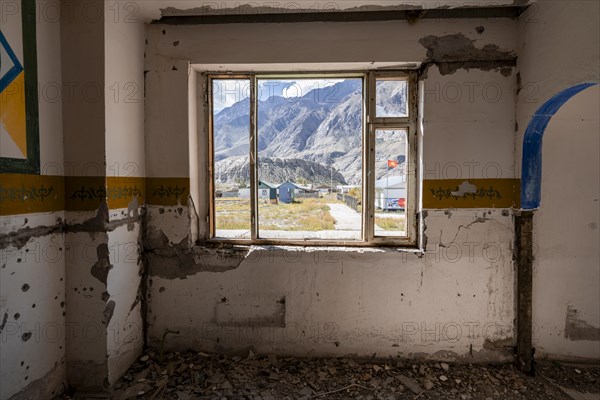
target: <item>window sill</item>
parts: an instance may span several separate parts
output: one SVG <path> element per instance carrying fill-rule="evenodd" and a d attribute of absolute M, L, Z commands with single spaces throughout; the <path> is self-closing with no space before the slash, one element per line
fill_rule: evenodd
<path fill-rule="evenodd" d="M 211 239 L 204 242 L 198 243 L 195 247 L 200 248 L 239 251 L 276 251 L 312 253 L 317 252 L 330 252 L 334 251 L 338 252 L 357 253 L 402 253 L 418 255 L 423 255 L 425 250 L 414 245 L 381 245 L 374 243 L 357 243 L 352 245 L 338 244 L 329 244 L 325 245 L 309 243 L 311 244 L 271 244 L 249 243 L 236 243 L 233 241 L 227 241 Z"/>

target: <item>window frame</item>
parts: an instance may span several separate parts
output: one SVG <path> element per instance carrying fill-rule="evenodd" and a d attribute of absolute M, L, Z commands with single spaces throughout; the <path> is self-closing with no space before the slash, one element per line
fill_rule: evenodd
<path fill-rule="evenodd" d="M 418 192 L 420 186 L 417 181 L 418 171 L 418 132 L 417 128 L 418 114 L 417 72 L 412 70 L 389 70 L 383 71 L 369 70 L 332 72 L 328 71 L 294 72 L 245 72 L 241 73 L 203 72 L 203 77 L 205 96 L 205 117 L 208 140 L 208 207 L 207 222 L 208 226 L 206 242 L 211 243 L 241 245 L 285 245 L 308 246 L 387 247 L 388 246 L 413 248 L 418 244 L 419 204 L 420 196 Z M 323 79 L 362 78 L 362 189 L 363 203 L 361 231 L 360 239 L 268 239 L 259 237 L 258 202 L 258 140 L 258 102 L 255 98 L 259 79 L 304 79 Z M 249 157 L 250 179 L 250 215 L 251 233 L 250 238 L 232 238 L 216 237 L 215 173 L 212 81 L 224 79 L 233 79 L 248 80 L 250 85 L 249 95 L 250 107 Z M 376 236 L 374 228 L 375 214 L 375 129 L 402 129 L 407 131 L 406 180 L 405 236 Z M 407 117 L 376 117 L 376 83 L 378 79 L 406 80 L 408 84 Z"/>

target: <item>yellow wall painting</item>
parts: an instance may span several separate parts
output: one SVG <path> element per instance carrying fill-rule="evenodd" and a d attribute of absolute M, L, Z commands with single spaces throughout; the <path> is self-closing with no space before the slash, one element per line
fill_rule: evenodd
<path fill-rule="evenodd" d="M 19 12 L 9 15 L 0 27 L 0 168 L 2 173 L 15 172 L 39 174 L 39 133 L 38 118 L 36 32 L 35 0 L 21 0 Z"/>

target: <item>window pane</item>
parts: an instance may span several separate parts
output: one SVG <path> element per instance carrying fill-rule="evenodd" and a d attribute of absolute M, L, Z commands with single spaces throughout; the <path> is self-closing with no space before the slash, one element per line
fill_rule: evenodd
<path fill-rule="evenodd" d="M 258 198 L 258 225 L 260 238 L 281 239 L 332 239 L 357 240 L 362 238 L 361 198 L 362 192 L 362 79 L 356 78 L 346 79 L 258 79 L 258 175 L 259 179 Z"/>
<path fill-rule="evenodd" d="M 407 157 L 407 131 L 403 129 L 375 129 L 375 175 L 376 179 L 375 186 L 375 236 L 406 236 L 406 219 L 407 195 L 406 174 L 408 162 Z"/>
<path fill-rule="evenodd" d="M 249 139 L 250 131 L 250 105 L 249 101 L 250 85 L 250 80 L 215 79 L 212 86 L 213 120 L 214 176 L 214 193 L 216 237 L 231 238 L 251 238 L 250 197 Z"/>
<path fill-rule="evenodd" d="M 407 104 L 408 102 L 408 85 L 406 80 L 377 79 L 376 82 L 376 117 L 408 117 Z"/>

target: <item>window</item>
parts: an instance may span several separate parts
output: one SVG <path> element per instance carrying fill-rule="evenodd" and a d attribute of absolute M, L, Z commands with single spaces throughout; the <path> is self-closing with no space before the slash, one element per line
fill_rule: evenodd
<path fill-rule="evenodd" d="M 209 219 L 211 240 L 228 241 L 240 243 L 268 243 L 324 245 L 408 245 L 416 243 L 416 81 L 413 72 L 391 72 L 322 73 L 300 74 L 207 74 L 210 172 L 210 210 Z"/>

